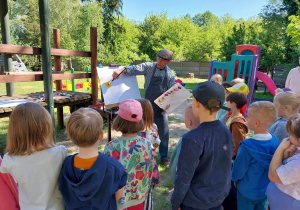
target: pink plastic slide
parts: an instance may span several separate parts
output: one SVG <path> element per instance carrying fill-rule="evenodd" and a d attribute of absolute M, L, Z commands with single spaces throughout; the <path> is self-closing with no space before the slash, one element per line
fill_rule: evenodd
<path fill-rule="evenodd" d="M 256 73 L 256 77 L 257 79 L 262 81 L 266 86 L 270 93 L 274 96 L 275 96 L 275 91 L 277 88 L 275 84 L 271 78 L 269 76 L 262 72 L 258 71 Z"/>

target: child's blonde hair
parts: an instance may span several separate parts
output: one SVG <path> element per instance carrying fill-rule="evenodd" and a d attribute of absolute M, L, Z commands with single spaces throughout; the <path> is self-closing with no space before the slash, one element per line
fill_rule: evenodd
<path fill-rule="evenodd" d="M 153 128 L 154 120 L 154 116 L 153 109 L 152 105 L 150 101 L 146 99 L 137 99 L 141 104 L 143 111 L 143 118 L 145 126 L 144 129 L 146 131 L 148 131 Z"/>
<path fill-rule="evenodd" d="M 222 84 L 223 79 L 222 76 L 219 74 L 215 74 L 211 77 L 210 81 L 213 81 L 219 83 L 221 86 Z"/>
<path fill-rule="evenodd" d="M 190 104 L 186 107 L 185 112 L 185 118 L 187 118 L 192 121 L 192 123 L 196 126 L 198 126 L 200 123 L 199 118 L 195 116 L 194 115 L 193 113 L 192 104 Z"/>
<path fill-rule="evenodd" d="M 279 91 L 277 88 L 276 92 L 276 96 L 275 94 L 274 100 L 277 100 L 280 104 L 284 106 L 288 105 L 291 106 L 293 112 L 298 109 L 298 108 L 300 104 L 298 95 L 294 92 L 290 91 L 285 92 L 281 92 L 279 88 Z"/>
<path fill-rule="evenodd" d="M 286 126 L 288 133 L 293 135 L 297 137 L 298 138 L 300 138 L 300 114 L 298 113 L 294 115 L 288 120 L 288 121 L 286 125 Z"/>
<path fill-rule="evenodd" d="M 245 80 L 242 78 L 236 78 L 231 81 L 231 82 L 233 86 L 236 84 L 241 83 L 245 83 Z"/>
<path fill-rule="evenodd" d="M 53 124 L 51 116 L 48 112 L 44 107 L 37 103 L 32 102 L 28 102 L 23 104 L 18 105 L 13 111 L 10 116 L 7 139 L 6 151 L 10 155 L 17 156 L 29 155 L 35 152 L 44 150 L 52 147 L 53 143 Z"/>
<path fill-rule="evenodd" d="M 268 101 L 259 101 L 252 103 L 249 107 L 249 111 L 250 109 L 255 111 L 255 117 L 261 121 L 268 127 L 272 124 L 274 123 L 277 118 L 277 112 L 276 108 L 274 104 Z"/>
<path fill-rule="evenodd" d="M 99 138 L 103 128 L 103 120 L 101 116 L 98 112 L 93 109 L 89 108 L 80 108 L 80 109 L 72 113 L 67 123 L 66 129 L 68 137 L 78 146 L 81 147 L 88 147 L 94 145 Z"/>

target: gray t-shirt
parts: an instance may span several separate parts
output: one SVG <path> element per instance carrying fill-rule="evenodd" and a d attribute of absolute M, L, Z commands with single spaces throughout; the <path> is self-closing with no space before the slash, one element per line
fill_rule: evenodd
<path fill-rule="evenodd" d="M 280 142 L 285 138 L 290 136 L 289 135 L 286 129 L 286 125 L 288 120 L 288 118 L 284 118 L 284 119 L 280 117 L 278 117 L 274 123 L 268 128 L 268 132 L 269 132 L 273 134 L 277 137 Z"/>

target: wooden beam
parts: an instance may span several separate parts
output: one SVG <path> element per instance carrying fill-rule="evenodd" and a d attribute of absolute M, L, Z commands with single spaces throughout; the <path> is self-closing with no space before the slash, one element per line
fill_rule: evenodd
<path fill-rule="evenodd" d="M 90 40 L 91 58 L 91 78 L 92 96 L 92 104 L 95 105 L 99 103 L 98 100 L 98 83 L 97 66 L 97 28 L 95 27 L 91 27 L 90 30 Z"/>
<path fill-rule="evenodd" d="M 0 44 L 0 53 L 11 54 L 33 55 L 41 55 L 41 48 L 32 47 L 15 45 L 5 44 Z M 51 48 L 51 56 L 65 56 L 84 57 L 91 57 L 91 53 L 90 52 L 82 51 L 71 50 L 59 49 L 55 49 Z"/>
<path fill-rule="evenodd" d="M 55 128 L 54 107 L 53 91 L 52 78 L 52 73 L 51 54 L 50 50 L 51 48 L 50 44 L 49 11 L 49 5 L 48 0 L 39 0 L 39 17 L 40 21 L 41 39 L 41 47 L 42 61 L 43 79 L 44 93 L 45 97 L 45 101 L 47 104 L 47 109 L 52 117 L 53 125 Z M 56 137 L 55 135 L 55 131 L 54 129 L 53 137 L 55 142 Z"/>
<path fill-rule="evenodd" d="M 0 73 L 0 75 L 39 75 L 41 74 L 42 76 L 43 72 L 41 71 L 34 71 L 32 72 L 6 72 Z M 61 75 L 65 73 L 62 71 L 55 71 L 51 73 L 54 74 L 59 74 Z"/>
<path fill-rule="evenodd" d="M 53 29 L 53 48 L 61 49 L 60 48 L 60 30 L 58 29 Z M 61 130 L 62 129 L 64 128 L 63 111 L 63 107 L 57 107 L 57 116 L 58 126 Z M 61 57 L 59 56 L 54 56 L 54 61 L 55 71 L 58 72 L 62 72 L 61 65 Z M 56 91 L 61 91 L 62 89 L 62 81 L 60 80 L 56 80 Z"/>
<path fill-rule="evenodd" d="M 8 2 L 7 0 L 0 0 L 0 17 L 1 29 L 2 39 L 2 43 L 9 44 L 11 44 L 11 38 L 9 21 Z M 6 54 L 4 56 L 4 62 L 5 70 L 10 72 L 13 71 L 12 55 Z M 15 94 L 14 85 L 15 84 L 7 83 L 6 86 L 6 94 L 10 96 L 12 96 Z"/>
<path fill-rule="evenodd" d="M 43 79 L 43 74 L 37 73 L 39 74 L 26 74 L 0 75 L 0 83 L 4 83 L 21 82 L 38 81 L 42 81 Z M 91 78 L 91 73 L 77 73 L 73 74 L 53 74 L 52 77 L 53 80 L 57 80 L 74 79 Z"/>
<path fill-rule="evenodd" d="M 91 73 L 75 73 L 73 74 L 54 74 L 52 75 L 53 79 L 54 80 L 58 80 L 73 79 L 91 78 Z"/>

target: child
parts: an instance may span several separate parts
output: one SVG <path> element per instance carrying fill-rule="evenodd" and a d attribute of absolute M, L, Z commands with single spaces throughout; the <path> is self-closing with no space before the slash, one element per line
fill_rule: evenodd
<path fill-rule="evenodd" d="M 154 169 L 152 175 L 152 177 L 151 186 L 149 190 L 147 199 L 145 201 L 144 205 L 144 209 L 153 209 L 153 205 L 152 190 L 153 189 L 155 185 L 159 184 L 160 180 L 159 174 L 158 167 L 155 157 L 156 157 L 156 154 L 155 149 L 159 146 L 160 142 L 160 141 L 156 124 L 154 122 L 154 118 L 152 105 L 150 101 L 146 99 L 138 99 L 137 101 L 141 103 L 143 111 L 143 118 L 145 126 L 144 131 L 140 132 L 139 133 L 138 135 L 145 138 L 149 139 L 153 148 L 152 153 L 154 161 Z"/>
<path fill-rule="evenodd" d="M 227 103 L 227 107 L 231 109 L 231 111 L 232 115 L 230 116 L 226 122 L 226 124 L 232 134 L 233 138 L 233 144 L 234 142 L 232 157 L 234 160 L 237 154 L 240 142 L 246 139 L 246 134 L 248 133 L 248 129 L 245 118 L 243 116 L 240 112 L 240 110 L 246 103 L 247 105 L 247 100 L 246 96 L 241 93 L 237 92 L 236 92 L 229 94 L 226 99 Z"/>
<path fill-rule="evenodd" d="M 210 81 L 212 81 L 220 84 L 221 86 L 222 84 L 223 79 L 222 76 L 219 74 L 215 74 L 211 77 Z"/>
<path fill-rule="evenodd" d="M 153 111 L 152 105 L 150 101 L 146 99 L 137 99 L 141 104 L 143 111 L 143 118 L 145 126 L 144 131 L 140 132 L 139 135 L 148 139 L 155 150 L 160 144 L 160 141 L 158 133 L 157 126 L 154 122 Z"/>
<path fill-rule="evenodd" d="M 278 113 L 278 117 L 274 123 L 269 127 L 268 131 L 276 136 L 280 142 L 285 138 L 289 136 L 287 131 L 286 128 L 286 124 L 288 120 L 297 110 L 299 106 L 299 101 L 298 97 L 295 93 L 290 91 L 286 92 L 282 92 L 282 90 L 280 90 L 279 94 L 277 89 L 276 91 L 277 94 L 276 94 L 274 99 L 274 103 L 276 107 Z"/>
<path fill-rule="evenodd" d="M 79 147 L 79 151 L 77 154 L 69 156 L 65 160 L 59 180 L 59 187 L 64 199 L 66 209 L 117 209 L 117 201 L 123 196 L 123 187 L 125 186 L 127 179 L 127 174 L 121 164 L 116 160 L 98 152 L 99 143 L 103 136 L 103 122 L 102 118 L 98 112 L 90 108 L 82 108 L 72 113 L 67 123 L 66 130 L 68 137 Z"/>
<path fill-rule="evenodd" d="M 67 150 L 64 145 L 53 147 L 53 126 L 51 117 L 44 107 L 36 103 L 28 102 L 17 106 L 11 114 L 9 124 L 6 150 L 0 170 L 3 173 L 11 173 L 18 184 L 19 200 L 20 208 L 29 210 L 36 209 L 64 209 L 63 200 L 61 194 L 58 189 L 58 180 L 62 165 L 64 160 L 67 155 Z"/>
<path fill-rule="evenodd" d="M 260 102 L 255 102 L 249 106 L 249 108 L 247 120 L 248 128 L 254 131 L 254 136 L 241 142 L 236 159 L 233 164 L 232 175 L 232 180 L 237 186 L 237 197 L 238 209 L 247 210 L 265 210 L 267 204 L 266 189 L 269 182 L 268 175 L 268 168 L 274 153 L 279 144 L 278 139 L 272 134 L 268 133 L 268 128 L 275 120 L 277 116 L 276 108 L 273 103 L 266 101 L 258 101 Z"/>
<path fill-rule="evenodd" d="M 175 180 L 176 173 L 178 161 L 179 156 L 181 148 L 182 143 L 182 139 L 181 137 L 173 151 L 169 167 L 170 169 L 171 178 Z M 198 127 L 199 125 L 199 118 L 194 116 L 192 109 L 192 105 L 188 105 L 186 109 L 185 110 L 185 118 L 184 122 L 186 126 L 189 130 L 192 130 Z"/>
<path fill-rule="evenodd" d="M 283 139 L 281 143 L 277 149 L 272 159 L 269 169 L 269 176 L 270 182 L 267 189 L 267 194 L 270 206 L 272 210 L 280 210 L 284 209 L 295 210 L 300 210 L 300 178 L 299 174 L 300 168 L 300 114 L 296 114 L 290 118 L 287 123 L 287 129 L 291 137 Z"/>
<path fill-rule="evenodd" d="M 233 142 L 231 134 L 225 125 L 216 119 L 216 112 L 221 108 L 228 108 L 223 106 L 225 98 L 225 93 L 223 87 L 217 83 L 208 80 L 207 82 L 199 83 L 192 93 L 194 97 L 192 106 L 193 114 L 199 118 L 200 125 L 187 133 L 182 137 L 182 145 L 179 157 L 174 190 L 171 201 L 173 210 L 184 209 L 220 209 L 223 201 L 229 192 L 230 186 L 231 158 L 233 147 Z"/>
<path fill-rule="evenodd" d="M 138 133 L 144 129 L 144 122 L 142 118 L 143 112 L 140 102 L 130 99 L 131 100 L 126 100 L 120 103 L 119 108 L 118 115 L 113 122 L 113 129 L 122 132 L 122 136 L 119 138 L 108 143 L 104 151 L 104 154 L 116 158 L 124 167 L 128 174 L 127 183 L 124 189 L 122 198 L 117 205 L 118 209 L 128 209 L 143 210 L 143 204 L 150 187 L 153 169 L 153 160 L 151 144 L 149 140 L 143 137 L 138 136 Z"/>
<path fill-rule="evenodd" d="M 217 119 L 224 123 L 226 123 L 227 115 L 228 115 L 228 111 L 224 109 L 220 109 L 222 110 L 218 111 L 217 115 Z M 228 91 L 227 88 L 232 87 L 232 84 L 228 82 L 223 82 L 222 85 L 225 91 L 225 100 L 227 97 L 231 92 Z M 226 100 L 223 105 L 224 106 L 226 106 L 227 102 Z"/>
<path fill-rule="evenodd" d="M 234 85 L 238 84 L 239 83 L 245 83 L 245 80 L 242 78 L 236 78 L 234 79 L 230 82 Z"/>
<path fill-rule="evenodd" d="M 244 83 L 236 83 L 238 84 L 234 84 L 232 87 L 226 88 L 229 92 L 233 93 L 234 92 L 239 92 L 243 94 L 247 97 L 248 93 L 249 95 L 249 90 L 248 86 Z M 240 113 L 244 116 L 247 109 L 247 104 L 246 104 L 240 109 Z M 230 113 L 232 112 L 228 113 L 228 117 L 233 113 Z"/>

